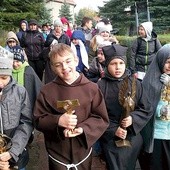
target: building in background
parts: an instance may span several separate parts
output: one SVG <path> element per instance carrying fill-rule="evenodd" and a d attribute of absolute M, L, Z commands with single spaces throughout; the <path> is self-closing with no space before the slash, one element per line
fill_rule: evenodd
<path fill-rule="evenodd" d="M 59 13 L 59 9 L 60 11 L 61 7 L 65 2 L 69 5 L 70 5 L 70 13 L 72 14 L 73 22 L 74 24 L 74 9 L 76 5 L 76 4 L 74 0 L 46 0 L 46 7 L 47 9 L 51 9 L 51 14 L 53 22 L 57 17 L 58 19 Z"/>

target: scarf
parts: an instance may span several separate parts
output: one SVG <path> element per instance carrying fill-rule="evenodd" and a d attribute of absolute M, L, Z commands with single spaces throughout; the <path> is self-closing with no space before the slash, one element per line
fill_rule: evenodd
<path fill-rule="evenodd" d="M 79 40 L 80 51 L 82 59 L 82 61 L 85 67 L 89 69 L 88 58 L 87 50 L 86 50 L 85 46 L 81 40 Z M 71 42 L 71 47 L 75 55 L 77 56 L 77 53 L 75 45 L 72 43 Z"/>
<path fill-rule="evenodd" d="M 13 68 L 12 75 L 13 77 L 18 83 L 19 84 L 23 86 L 24 86 L 24 75 L 26 66 L 29 66 L 28 62 L 25 61 L 21 66 L 20 68 L 16 70 L 14 69 Z"/>

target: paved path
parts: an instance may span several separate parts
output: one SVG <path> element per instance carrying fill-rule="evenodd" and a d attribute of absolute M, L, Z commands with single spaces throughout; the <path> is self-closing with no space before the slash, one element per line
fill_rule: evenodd
<path fill-rule="evenodd" d="M 44 141 L 42 133 L 35 131 L 35 135 L 33 143 L 30 145 L 29 150 L 30 156 L 30 160 L 26 168 L 26 170 L 49 170 L 47 164 L 48 160 L 46 151 L 45 150 Z M 92 168 L 92 170 L 107 170 L 105 166 L 105 162 L 104 162 L 97 157 L 93 157 Z M 136 169 L 136 170 L 140 170 L 138 163 Z"/>

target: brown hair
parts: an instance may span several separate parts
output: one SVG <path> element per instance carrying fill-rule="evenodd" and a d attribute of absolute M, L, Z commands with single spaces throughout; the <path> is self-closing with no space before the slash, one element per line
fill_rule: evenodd
<path fill-rule="evenodd" d="M 61 57 L 68 54 L 72 54 L 75 58 L 75 55 L 70 46 L 67 45 L 63 43 L 60 43 L 56 45 L 53 45 L 52 49 L 49 54 L 49 56 L 50 60 L 58 56 L 62 56 Z"/>
<path fill-rule="evenodd" d="M 82 20 L 81 26 L 84 27 L 86 24 L 87 23 L 90 21 L 91 21 L 93 20 L 89 17 L 84 17 Z"/>

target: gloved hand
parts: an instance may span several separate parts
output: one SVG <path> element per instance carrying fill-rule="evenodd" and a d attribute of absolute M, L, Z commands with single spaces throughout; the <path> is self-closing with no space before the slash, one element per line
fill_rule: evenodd
<path fill-rule="evenodd" d="M 170 76 L 165 73 L 163 73 L 160 78 L 160 80 L 164 85 L 169 86 L 170 86 Z"/>

